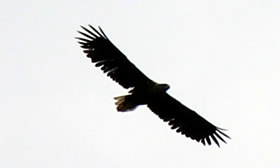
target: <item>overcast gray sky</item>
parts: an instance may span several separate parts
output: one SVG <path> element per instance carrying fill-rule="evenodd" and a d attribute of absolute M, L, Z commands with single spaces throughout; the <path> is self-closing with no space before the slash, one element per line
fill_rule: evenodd
<path fill-rule="evenodd" d="M 212 167 L 279 167 L 279 143 L 280 133 L 279 129 L 280 71 L 279 61 L 280 51 L 279 43 L 280 37 L 280 0 L 237 0 L 233 1 L 225 0 L 189 0 L 183 1 L 151 0 L 135 1 L 128 0 L 110 1 L 106 0 L 74 1 L 58 0 L 26 1 L 12 0 L 2 2 L 0 19 L 1 23 L 0 74 L 1 79 L 0 88 L 0 167 L 7 168 L 23 167 L 30 168 L 72 168 L 76 167 L 89 168 L 95 167 L 110 168 L 133 167 L 137 168 L 156 167 L 165 168 L 176 167 L 193 167 L 197 168 Z M 100 25 L 114 44 L 149 77 L 158 82 L 167 82 L 171 87 L 169 93 L 184 104 L 217 126 L 228 129 L 226 133 L 233 138 L 226 144 L 222 144 L 220 148 L 213 146 L 206 146 L 186 138 L 172 130 L 146 107 L 141 107 L 130 113 L 116 113 L 113 97 L 126 94 L 125 90 L 113 82 L 92 65 L 90 60 L 85 57 L 75 39 L 79 25 Z"/>

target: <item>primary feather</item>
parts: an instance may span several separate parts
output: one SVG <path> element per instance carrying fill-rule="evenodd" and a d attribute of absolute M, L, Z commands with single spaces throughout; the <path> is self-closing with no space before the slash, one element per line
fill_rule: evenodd
<path fill-rule="evenodd" d="M 81 26 L 84 32 L 78 31 L 83 37 L 77 37 L 79 43 L 88 57 L 92 60 L 96 67 L 100 67 L 103 72 L 126 89 L 131 88 L 128 95 L 116 97 L 117 102 L 116 103 L 118 111 L 127 111 L 135 109 L 138 105 L 146 105 L 160 118 L 171 126 L 171 129 L 176 129 L 176 131 L 192 139 L 205 144 L 211 145 L 213 140 L 219 147 L 219 140 L 225 143 L 224 137 L 231 138 L 223 132 L 224 130 L 215 126 L 200 116 L 195 112 L 188 108 L 166 93 L 169 88 L 168 84 L 158 84 L 150 79 L 137 68 L 134 64 L 130 62 L 124 54 L 114 46 L 114 45 L 108 38 L 99 26 L 99 31 L 90 25 L 88 28 Z"/>

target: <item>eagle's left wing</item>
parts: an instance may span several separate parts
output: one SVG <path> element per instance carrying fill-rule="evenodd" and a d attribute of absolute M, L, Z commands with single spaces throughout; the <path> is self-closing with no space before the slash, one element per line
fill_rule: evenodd
<path fill-rule="evenodd" d="M 89 24 L 90 29 L 81 26 L 84 31 L 77 31 L 84 37 L 77 37 L 79 43 L 87 55 L 95 65 L 97 67 L 101 67 L 101 70 L 105 73 L 112 79 L 118 83 L 126 89 L 131 88 L 140 88 L 144 89 L 154 84 L 154 82 L 150 79 L 143 73 L 132 63 L 128 60 L 126 56 L 111 42 L 99 26 L 99 31 L 90 25 Z"/>
<path fill-rule="evenodd" d="M 148 105 L 149 108 L 162 119 L 166 122 L 168 122 L 172 129 L 176 129 L 176 131 L 196 141 L 201 142 L 205 145 L 206 143 L 211 146 L 211 139 L 219 146 L 218 140 L 222 140 L 225 144 L 226 142 L 223 137 L 231 138 L 221 131 L 225 130 L 215 126 L 203 118 L 195 112 L 188 108 L 172 97 L 166 93 L 152 100 Z"/>

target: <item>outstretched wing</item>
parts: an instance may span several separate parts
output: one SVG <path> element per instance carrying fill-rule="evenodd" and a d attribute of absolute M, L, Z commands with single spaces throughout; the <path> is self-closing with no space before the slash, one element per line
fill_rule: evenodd
<path fill-rule="evenodd" d="M 132 88 L 136 87 L 138 88 L 149 87 L 154 82 L 147 77 L 138 69 L 137 69 L 135 65 L 131 63 L 123 53 L 115 47 L 113 43 L 112 43 L 99 26 L 99 31 L 90 25 L 89 24 L 90 29 L 84 28 L 86 27 L 81 26 L 84 32 L 78 31 L 83 37 L 77 37 L 79 43 L 87 55 L 92 61 L 96 67 L 101 67 L 101 70 L 105 73 L 111 78 L 125 88 Z"/>
<path fill-rule="evenodd" d="M 223 129 L 217 127 L 212 124 L 200 116 L 192 110 L 188 108 L 172 97 L 166 93 L 166 94 L 157 97 L 151 101 L 148 105 L 149 108 L 162 119 L 170 125 L 172 129 L 176 129 L 176 132 L 180 133 L 196 141 L 201 142 L 205 145 L 206 143 L 211 146 L 211 139 L 219 146 L 219 140 L 226 142 L 223 137 L 231 138 L 223 132 L 222 133 Z"/>

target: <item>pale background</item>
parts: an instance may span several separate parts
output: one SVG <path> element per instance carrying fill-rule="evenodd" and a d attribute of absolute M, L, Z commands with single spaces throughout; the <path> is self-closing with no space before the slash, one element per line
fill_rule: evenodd
<path fill-rule="evenodd" d="M 96 0 L 69 1 L 65 0 L 45 0 L 29 1 L 12 0 L 1 2 L 0 29 L 1 44 L 0 51 L 0 102 L 1 106 L 0 119 L 0 168 L 94 168 L 122 168 L 126 167 L 141 168 L 153 167 L 162 168 L 181 167 L 258 168 L 279 166 L 280 152 L 279 142 L 280 134 L 279 128 L 280 72 L 279 60 L 280 52 L 280 0 L 234 0 L 188 0 L 184 1 L 156 0 L 152 1 L 148 0 L 139 1 L 123 0 L 116 1 Z M 168 92 L 189 107 L 193 109 L 217 126 L 228 129 L 226 133 L 233 138 L 226 144 L 221 144 L 221 148 L 214 146 L 206 147 L 173 131 L 146 107 L 141 107 L 131 113 L 116 113 L 113 97 L 125 94 L 125 90 L 110 80 L 85 57 L 74 38 L 80 25 L 100 25 L 108 36 L 143 72 L 156 81 L 169 83 L 172 87 Z"/>

